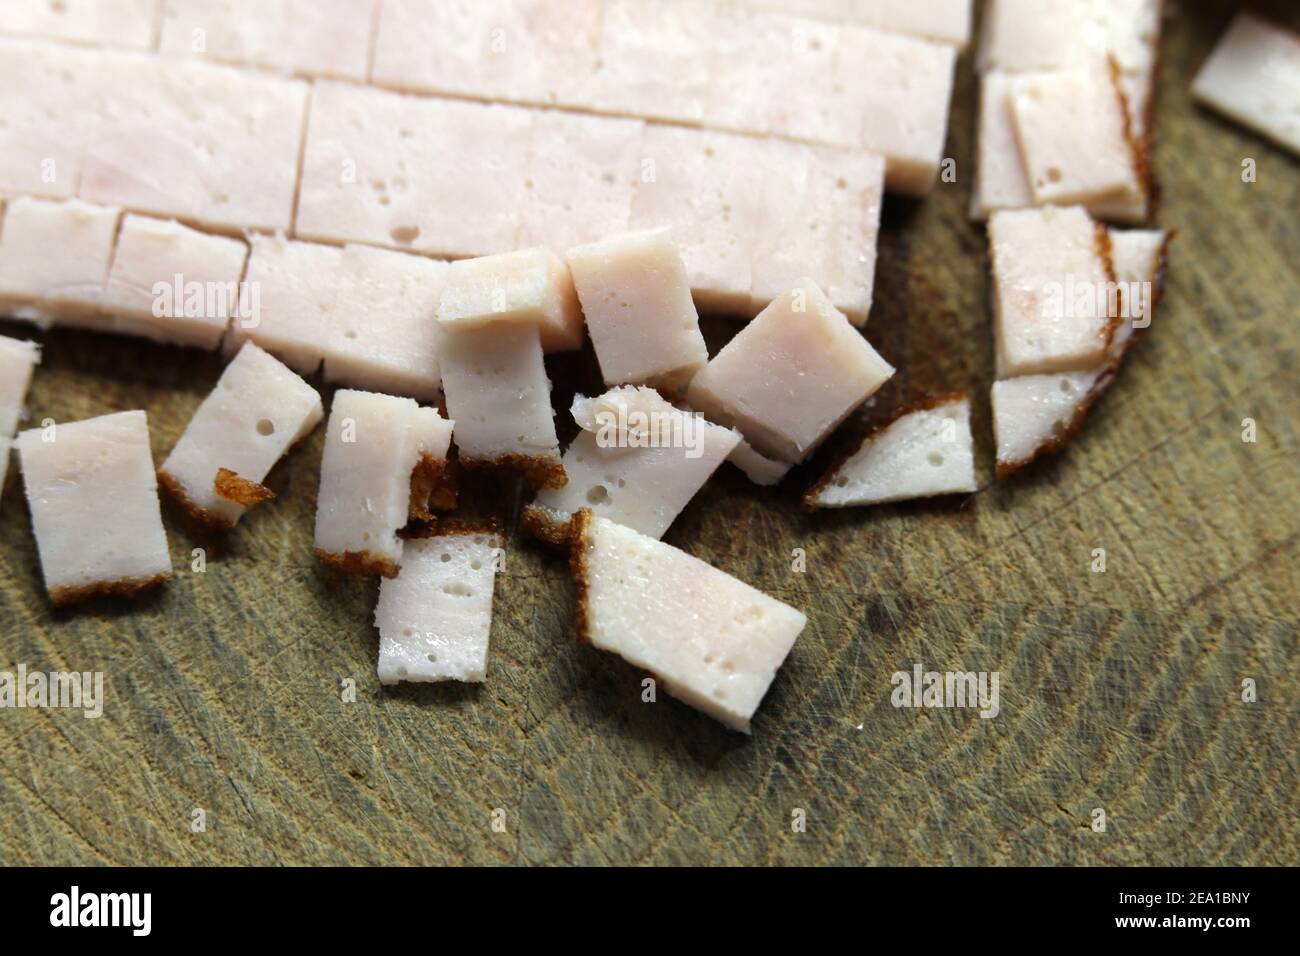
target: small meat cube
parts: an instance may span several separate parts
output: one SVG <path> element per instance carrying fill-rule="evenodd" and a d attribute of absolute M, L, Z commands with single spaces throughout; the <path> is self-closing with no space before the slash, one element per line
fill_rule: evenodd
<path fill-rule="evenodd" d="M 707 348 L 700 330 L 685 266 L 670 228 L 627 234 L 570 250 L 566 256 L 605 384 L 650 384 L 672 386 L 688 379 L 708 361 Z"/>
<path fill-rule="evenodd" d="M 302 375 L 310 375 L 319 369 L 336 321 L 340 278 L 344 268 L 344 251 L 337 247 L 290 240 L 282 236 L 251 236 L 251 251 L 236 318 L 225 341 L 225 350 L 232 352 L 249 339 Z"/>
<path fill-rule="evenodd" d="M 0 495 L 2 495 L 9 462 L 12 439 L 23 413 L 26 397 L 36 365 L 40 363 L 40 348 L 36 343 L 0 336 Z"/>
<path fill-rule="evenodd" d="M 992 410 L 997 449 L 997 475 L 1002 478 L 1028 464 L 1040 455 L 1060 450 L 1078 430 L 1089 407 L 1100 393 L 1104 366 L 1092 370 L 1023 376 L 995 382 L 992 389 Z"/>
<path fill-rule="evenodd" d="M 162 22 L 160 50 L 165 56 L 203 56 L 222 62 L 308 76 L 330 76 L 365 82 L 370 38 L 378 0 L 166 0 Z"/>
<path fill-rule="evenodd" d="M 546 375 L 538 325 L 504 322 L 469 328 L 444 327 L 441 348 L 442 379 L 449 416 L 457 422 L 455 438 L 461 464 L 469 468 L 503 468 L 520 472 L 535 487 L 562 487 L 565 482 L 550 399 L 550 382 Z"/>
<path fill-rule="evenodd" d="M 198 409 L 158 473 L 159 482 L 179 502 L 191 518 L 216 530 L 229 530 L 240 520 L 249 505 L 270 495 L 256 492 L 273 466 L 295 444 L 312 431 L 324 415 L 319 393 L 292 371 L 251 342 L 244 345 Z M 216 478 L 224 470 L 243 482 L 235 498 L 223 493 Z M 229 475 L 225 486 L 232 487 Z"/>
<path fill-rule="evenodd" d="M 568 268 L 553 252 L 545 248 L 533 248 L 519 251 L 457 261 L 450 264 L 437 311 L 437 319 L 443 329 L 480 327 L 490 323 L 504 322 L 536 325 L 540 330 L 543 350 L 547 352 L 575 350 L 582 346 L 583 316 Z"/>
<path fill-rule="evenodd" d="M 432 536 L 406 541 L 397 577 L 382 581 L 374 619 L 380 635 L 378 674 L 381 683 L 454 681 L 478 682 L 485 681 L 495 579 L 503 556 L 501 534 L 494 529 L 453 528 Z"/>
<path fill-rule="evenodd" d="M 1014 75 L 994 72 L 982 75 L 977 133 L 977 159 L 970 218 L 984 222 L 993 211 L 1026 208 L 1034 205 L 1011 111 L 1010 92 L 1015 81 Z"/>
<path fill-rule="evenodd" d="M 634 193 L 643 174 L 643 139 L 648 126 L 642 120 L 538 110 L 533 112 L 525 184 L 527 189 L 516 245 L 522 248 L 539 244 L 560 251 L 628 230 Z M 561 0 L 559 5 L 567 7 L 574 0 Z"/>
<path fill-rule="evenodd" d="M 1010 83 L 1011 111 L 1030 190 L 1036 204 L 1089 204 L 1103 202 L 1136 203 L 1145 209 L 1144 186 L 1120 91 L 1109 70 L 1101 69 L 1066 71 L 1018 77 Z"/>
<path fill-rule="evenodd" d="M 163 584 L 171 578 L 170 558 L 161 516 L 145 411 L 129 411 L 20 433 L 16 442 L 48 597 L 56 607 L 104 595 L 134 596 Z"/>
<path fill-rule="evenodd" d="M 371 87 L 323 80 L 315 82 L 304 148 L 295 235 L 301 239 L 335 243 L 358 242 L 453 259 L 507 252 L 516 249 L 522 215 L 528 210 L 527 172 L 535 111 L 502 105 L 403 95 Z M 419 56 L 429 57 L 429 50 L 421 47 Z"/>
<path fill-rule="evenodd" d="M 81 71 L 68 69 L 69 52 L 66 46 L 0 37 L 0 115 L 5 121 L 0 126 L 0 195 L 67 199 L 76 196 L 85 147 L 82 130 L 89 83 Z"/>
<path fill-rule="evenodd" d="M 629 228 L 636 231 L 669 226 L 677 239 L 696 303 L 705 310 L 741 313 L 748 311 L 752 281 L 752 263 L 761 207 L 764 143 L 751 138 L 686 128 L 651 125 L 646 128 L 643 150 L 646 165 L 636 187 Z"/>
<path fill-rule="evenodd" d="M 572 105 L 599 112 L 694 125 L 708 123 L 708 107 L 716 96 L 714 52 L 725 15 L 721 5 L 703 4 L 690 0 L 659 0 L 651 5 L 640 0 L 604 0 L 594 73 Z"/>
<path fill-rule="evenodd" d="M 944 152 L 957 55 L 953 46 L 847 25 L 841 31 L 836 71 L 839 83 L 853 93 L 856 113 L 864 119 L 857 144 L 886 158 L 886 187 L 891 191 L 912 195 L 927 194 L 936 182 Z"/>
<path fill-rule="evenodd" d="M 749 733 L 751 719 L 779 669 L 806 624 L 805 615 L 696 558 L 637 531 L 583 510 L 575 518 L 572 568 L 579 591 L 579 639 L 615 653 L 633 665 L 651 672 L 667 693 L 739 731 Z"/>
<path fill-rule="evenodd" d="M 879 224 L 884 188 L 885 163 L 881 156 L 866 152 L 773 141 L 767 142 L 758 236 L 752 268 L 751 311 L 759 312 L 806 274 L 822 287 L 833 304 L 858 326 L 866 323 L 872 300 Z"/>
<path fill-rule="evenodd" d="M 746 440 L 763 455 L 791 463 L 803 461 L 841 422 L 892 376 L 894 369 L 884 361 L 811 280 L 803 279 L 750 322 L 694 377 L 686 394 L 687 403 L 713 421 L 739 429 Z"/>
<path fill-rule="evenodd" d="M 340 390 L 335 394 L 326 434 L 315 528 L 315 551 L 322 562 L 332 569 L 350 575 L 380 574 L 388 578 L 396 575 L 403 552 L 403 543 L 397 532 L 406 525 L 410 513 L 412 477 L 433 437 L 425 413 L 410 399 L 353 390 Z"/>
<path fill-rule="evenodd" d="M 102 301 L 121 210 L 93 205 L 76 200 L 61 202 L 21 197 L 8 203 L 0 235 L 0 307 L 14 317 L 28 319 L 45 328 L 55 321 L 82 319 L 93 325 L 93 317 Z"/>
<path fill-rule="evenodd" d="M 1300 35 L 1243 10 L 1237 15 L 1194 81 L 1191 92 L 1196 100 L 1300 155 Z"/>
<path fill-rule="evenodd" d="M 933 496 L 976 491 L 973 442 L 970 425 L 970 400 L 964 393 L 931 400 L 904 409 L 888 423 L 867 436 L 854 454 L 830 470 L 804 497 L 806 508 L 828 508 L 867 505 Z"/>
<path fill-rule="evenodd" d="M 542 491 L 524 513 L 523 526 L 537 537 L 556 545 L 566 541 L 573 514 L 583 508 L 659 539 L 668 527 L 740 441 L 739 433 L 707 422 L 703 416 L 676 408 L 650 388 L 622 386 L 592 400 L 578 395 L 573 404 L 572 414 L 582 429 L 564 454 L 563 462 L 568 482 L 562 489 Z"/>
<path fill-rule="evenodd" d="M 349 245 L 344 248 L 340 264 L 338 295 L 324 346 L 324 378 L 330 382 L 340 382 L 354 388 L 408 396 L 427 402 L 439 398 L 440 380 L 438 357 L 439 330 L 432 317 L 436 312 L 449 265 L 445 262 L 368 246 Z"/>
<path fill-rule="evenodd" d="M 993 294 L 998 375 L 1002 377 L 1091 368 L 1103 360 L 1113 333 L 1110 304 L 1113 285 L 1107 232 L 1079 207 L 996 212 L 988 222 L 993 272 Z"/>
<path fill-rule="evenodd" d="M 238 287 L 248 253 L 247 245 L 239 240 L 202 233 L 174 222 L 127 214 L 122 221 L 103 300 L 105 310 L 111 314 L 112 331 L 139 335 L 168 343 L 214 349 L 219 345 L 239 298 Z"/>
<path fill-rule="evenodd" d="M 85 85 L 82 121 L 65 134 L 80 137 L 86 150 L 77 193 L 84 200 L 163 217 L 172 217 L 224 232 L 290 229 L 309 87 L 303 82 L 199 61 L 107 51 L 64 51 L 59 58 Z"/>

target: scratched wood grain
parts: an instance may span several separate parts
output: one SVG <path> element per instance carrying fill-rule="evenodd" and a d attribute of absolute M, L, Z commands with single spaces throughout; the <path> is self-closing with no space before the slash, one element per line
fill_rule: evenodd
<path fill-rule="evenodd" d="M 877 402 L 884 409 L 915 389 L 974 388 L 982 490 L 968 498 L 807 517 L 795 502 L 826 456 L 771 493 L 725 468 L 678 520 L 666 539 L 807 611 L 811 621 L 745 738 L 674 702 L 641 703 L 638 671 L 573 641 L 573 592 L 560 561 L 515 539 L 499 583 L 487 684 L 381 689 L 375 677 L 374 584 L 330 587 L 311 557 L 310 538 L 322 439 L 319 431 L 271 474 L 278 500 L 244 521 L 229 553 L 191 573 L 190 540 L 173 510 L 165 514 L 178 578 L 162 594 L 135 607 L 108 603 L 56 614 L 44 602 L 28 515 L 13 474 L 0 507 L 0 666 L 104 671 L 105 716 L 95 721 L 67 711 L 0 710 L 0 864 L 281 863 L 965 863 L 1297 864 L 1297 774 L 1300 487 L 1297 471 L 1300 163 L 1189 103 L 1188 82 L 1228 18 L 1228 4 L 1182 4 L 1166 28 L 1157 163 L 1166 191 L 1160 222 L 1178 229 L 1167 297 L 1153 328 L 1068 455 L 994 486 L 986 391 L 993 371 L 983 231 L 967 222 L 974 93 L 968 56 L 961 62 L 949 148 L 960 175 L 924 201 L 888 203 L 870 338 L 902 371 Z M 33 416 L 65 421 L 122 409 L 148 410 L 155 459 L 163 458 L 222 369 L 217 356 L 88 334 L 40 334 L 46 353 L 29 399 Z M 892 708 L 890 674 L 919 662 L 932 669 L 1001 672 L 1001 714 Z M 523 498 L 510 483 L 469 488 L 467 509 L 514 519 Z M 553 362 L 557 408 L 594 380 L 590 354 Z M 1089 572 L 1093 548 L 1107 549 L 1106 573 Z M 1255 158 L 1259 181 L 1243 185 L 1239 164 Z M 707 321 L 712 346 L 726 339 L 728 322 Z M 1240 701 L 1243 678 L 1257 681 L 1258 702 Z M 1245 417 L 1258 422 L 1258 442 L 1240 440 Z M 357 702 L 340 700 L 343 678 L 356 680 Z M 206 811 L 206 832 L 191 832 L 193 808 Z M 794 809 L 806 811 L 806 833 L 791 831 Z M 806 572 L 792 570 L 793 549 L 806 550 Z M 1096 807 L 1107 814 L 1104 834 L 1090 827 Z M 493 809 L 505 810 L 504 833 L 491 828 Z"/>

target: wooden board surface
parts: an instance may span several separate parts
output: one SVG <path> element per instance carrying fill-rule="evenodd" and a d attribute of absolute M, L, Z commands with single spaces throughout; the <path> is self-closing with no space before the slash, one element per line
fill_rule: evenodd
<path fill-rule="evenodd" d="M 671 700 L 641 703 L 641 672 L 573 641 L 573 592 L 561 561 L 514 539 L 499 583 L 487 684 L 380 688 L 375 677 L 374 584 L 331 588 L 310 553 L 321 430 L 271 474 L 279 499 L 243 522 L 229 552 L 191 571 L 191 541 L 172 510 L 164 509 L 178 578 L 161 594 L 136 606 L 107 603 L 55 614 L 45 603 L 28 515 L 12 473 L 0 509 L 0 667 L 104 672 L 105 714 L 0 709 L 0 864 L 397 863 L 958 863 L 1297 864 L 1297 773 L 1300 484 L 1297 473 L 1300 162 L 1190 104 L 1187 85 L 1229 16 L 1230 4 L 1179 4 L 1166 29 L 1156 165 L 1165 187 L 1160 223 L 1178 229 L 1166 298 L 1151 330 L 1068 454 L 994 486 L 987 392 L 993 369 L 984 231 L 967 222 L 975 87 L 968 55 L 961 61 L 949 149 L 960 175 L 924 201 L 888 203 L 869 338 L 901 371 L 877 404 L 885 409 L 915 390 L 974 388 L 982 491 L 968 498 L 807 517 L 795 502 L 826 456 L 772 493 L 725 468 L 680 517 L 666 539 L 808 612 L 810 622 L 745 738 Z M 154 457 L 160 462 L 223 367 L 217 356 L 89 334 L 39 334 L 46 352 L 29 399 L 32 416 L 66 421 L 133 407 L 149 411 Z M 891 707 L 891 675 L 919 663 L 932 670 L 999 671 L 1000 714 Z M 467 509 L 514 519 L 524 499 L 510 483 L 471 488 Z M 557 406 L 595 383 L 590 355 L 553 362 Z M 726 339 L 728 322 L 707 321 L 712 347 Z M 1242 159 L 1257 161 L 1257 182 L 1242 183 Z M 1258 442 L 1242 442 L 1242 419 L 1256 420 Z M 1107 551 L 1106 573 L 1090 571 L 1095 548 Z M 1256 681 L 1258 702 L 1240 700 L 1245 678 Z M 355 680 L 356 702 L 340 699 L 345 679 Z M 1105 810 L 1106 832 L 1092 829 L 1094 808 Z M 4 322 L 0 334 L 30 335 L 25 326 Z"/>

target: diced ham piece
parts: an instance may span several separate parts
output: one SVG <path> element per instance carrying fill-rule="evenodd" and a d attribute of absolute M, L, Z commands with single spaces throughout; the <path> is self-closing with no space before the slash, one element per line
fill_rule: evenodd
<path fill-rule="evenodd" d="M 502 557 L 502 536 L 493 529 L 457 528 L 453 526 L 434 535 L 406 541 L 398 575 L 381 583 L 374 621 L 381 637 L 377 673 L 382 684 L 452 680 L 471 682 L 485 681 L 495 579 Z"/>
<path fill-rule="evenodd" d="M 1051 208 L 998 212 L 990 218 L 988 230 L 992 254 L 994 322 L 998 377 L 1091 368 L 1104 359 L 1114 330 L 1109 308 L 1113 283 L 1107 231 L 1081 208 Z"/>
<path fill-rule="evenodd" d="M 759 312 L 806 274 L 820 284 L 833 304 L 859 326 L 866 322 L 872 301 L 879 223 L 884 187 L 885 163 L 881 157 L 870 153 L 771 140 L 763 146 L 765 157 L 760 197 L 759 230 L 752 265 L 751 312 Z"/>
<path fill-rule="evenodd" d="M 0 33 L 57 40 L 73 43 L 127 48 L 144 51 L 152 50 L 157 33 L 157 16 L 160 0 L 37 0 L 6 0 L 0 7 Z"/>
<path fill-rule="evenodd" d="M 992 389 L 992 409 L 997 448 L 997 468 L 999 477 L 1004 477 L 1043 454 L 1059 450 L 1071 439 L 1081 424 L 1087 409 L 1096 398 L 1101 374 L 1100 367 L 1092 370 L 1023 376 L 995 382 Z"/>
<path fill-rule="evenodd" d="M 628 230 L 634 193 L 643 179 L 643 162 L 648 156 L 642 143 L 648 128 L 643 120 L 583 115 L 559 111 L 533 111 L 525 183 L 527 193 L 516 243 L 520 248 L 541 245 L 560 251 Z M 570 10 L 575 0 L 543 0 L 542 4 Z M 556 72 L 568 76 L 568 67 Z"/>
<path fill-rule="evenodd" d="M 886 425 L 868 435 L 854 454 L 830 470 L 804 497 L 808 508 L 828 508 L 867 505 L 940 495 L 977 491 L 968 395 L 960 394 L 932 400 L 904 409 Z"/>
<path fill-rule="evenodd" d="M 444 450 L 453 422 L 447 422 L 440 433 L 436 435 L 427 412 L 410 399 L 353 390 L 336 391 L 327 427 L 315 526 L 315 552 L 322 562 L 332 569 L 350 575 L 380 574 L 386 577 L 396 576 L 404 545 L 397 532 L 406 525 L 410 513 L 412 476 L 426 453 L 432 453 L 439 444 Z"/>
<path fill-rule="evenodd" d="M 449 415 L 457 422 L 456 439 L 460 463 L 468 468 L 499 468 L 520 472 L 534 487 L 562 487 L 566 480 L 559 450 L 539 329 L 536 325 L 505 322 L 470 328 L 444 328 L 441 346 L 442 381 Z"/>
<path fill-rule="evenodd" d="M 239 307 L 239 318 L 232 325 L 224 347 L 229 353 L 250 339 L 302 375 L 311 375 L 320 368 L 329 327 L 334 321 L 338 295 L 338 279 L 343 267 L 343 250 L 337 247 L 294 241 L 279 235 L 251 236 L 251 250 Z"/>
<path fill-rule="evenodd" d="M 456 437 L 461 463 L 468 467 L 494 467 L 518 471 L 537 487 L 561 487 L 565 481 L 550 402 L 550 384 L 543 361 L 542 335 L 568 348 L 581 339 L 581 312 L 566 268 L 551 252 L 539 249 L 452 263 L 438 308 L 443 385 L 449 414 L 460 422 Z"/>
<path fill-rule="evenodd" d="M 338 296 L 323 348 L 325 379 L 359 389 L 409 396 L 422 401 L 436 401 L 441 390 L 438 356 L 439 330 L 431 317 L 435 314 L 448 268 L 448 263 L 363 245 L 347 245 L 343 249 Z"/>
<path fill-rule="evenodd" d="M 1237 15 L 1194 81 L 1191 92 L 1198 101 L 1300 155 L 1300 35 L 1244 10 Z"/>
<path fill-rule="evenodd" d="M 539 247 L 514 252 L 457 261 L 450 264 L 437 311 L 437 318 L 443 329 L 482 327 L 490 323 L 505 322 L 536 325 L 540 330 L 542 346 L 545 352 L 574 350 L 581 347 L 583 340 L 583 315 L 568 269 L 562 260 L 548 249 Z"/>
<path fill-rule="evenodd" d="M 583 510 L 575 518 L 572 568 L 579 591 L 579 639 L 598 648 L 614 652 L 633 665 L 651 672 L 664 691 L 737 730 L 749 733 L 751 718 L 807 621 L 805 615 L 696 558 L 637 531 Z"/>
<path fill-rule="evenodd" d="M 119 232 L 102 304 L 113 332 L 138 335 L 168 343 L 211 349 L 218 347 L 239 299 L 238 286 L 249 250 L 244 241 L 205 234 L 174 222 L 126 214 Z"/>
<path fill-rule="evenodd" d="M 955 73 L 956 51 L 953 46 L 847 25 L 841 28 L 836 76 L 841 86 L 852 91 L 856 114 L 863 117 L 859 145 L 886 158 L 886 188 L 908 195 L 925 195 L 936 182 L 947 136 L 948 119 Z"/>
<path fill-rule="evenodd" d="M 40 348 L 36 343 L 0 336 L 0 495 L 2 495 L 9 462 L 12 439 L 23 413 L 27 394 L 36 365 L 40 363 Z"/>
<path fill-rule="evenodd" d="M 569 250 L 566 256 L 605 384 L 651 384 L 671 387 L 686 381 L 708 361 L 707 348 L 700 330 L 685 265 L 671 230 L 666 228 L 622 235 Z"/>
<path fill-rule="evenodd" d="M 1142 203 L 1137 219 L 1144 217 L 1144 186 L 1117 81 L 1107 68 L 1034 74 L 1012 79 L 1009 91 L 1011 111 L 1031 193 L 1036 204 Z"/>
<path fill-rule="evenodd" d="M 250 339 L 301 374 L 312 374 L 324 363 L 326 380 L 364 389 L 378 389 L 423 400 L 434 400 L 439 392 L 438 329 L 431 317 L 436 310 L 448 264 L 415 256 L 359 245 L 339 247 L 289 240 L 282 236 L 254 236 L 238 311 L 224 344 L 228 353 Z"/>
<path fill-rule="evenodd" d="M 159 482 L 182 506 L 191 518 L 215 530 L 230 530 L 244 514 L 249 504 L 271 495 L 258 493 L 265 476 L 286 452 L 314 429 L 324 415 L 319 394 L 296 374 L 254 344 L 247 342 L 224 371 L 216 386 L 196 412 L 158 473 Z M 226 488 L 236 488 L 235 497 L 220 487 L 217 476 L 224 471 Z"/>
<path fill-rule="evenodd" d="M 7 203 L 0 235 L 0 306 L 8 316 L 30 320 L 45 328 L 57 321 L 96 326 L 95 315 L 103 298 L 120 211 L 75 200 L 60 202 L 22 197 Z"/>
<path fill-rule="evenodd" d="M 685 397 L 688 404 L 719 424 L 735 427 L 759 453 L 784 462 L 797 463 L 805 459 L 841 422 L 892 376 L 894 369 L 880 356 L 811 280 L 803 279 L 745 326 L 693 379 Z"/>
<path fill-rule="evenodd" d="M 220 62 L 268 69 L 284 73 L 345 78 L 363 83 L 366 79 L 371 31 L 379 0 L 165 0 L 159 48 L 165 56 L 204 56 Z"/>
<path fill-rule="evenodd" d="M 145 411 L 131 411 L 21 432 L 16 441 L 47 593 L 56 607 L 104 595 L 136 596 L 171 579 L 171 563 L 162 521 Z"/>
<path fill-rule="evenodd" d="M 556 545 L 566 542 L 573 514 L 584 508 L 658 539 L 740 441 L 739 433 L 707 422 L 703 416 L 676 408 L 650 388 L 622 386 L 596 398 L 576 397 L 571 413 L 582 429 L 564 454 L 563 462 L 569 483 L 561 489 L 542 491 L 524 513 L 523 526 L 537 537 Z"/>
<path fill-rule="evenodd" d="M 751 162 L 756 150 L 752 138 L 688 128 L 651 125 L 646 128 L 642 149 L 647 171 L 637 180 L 629 227 L 636 231 L 669 226 L 681 244 L 681 254 L 697 306 L 706 310 L 740 313 L 749 311 L 753 281 L 752 264 L 762 207 L 763 166 Z"/>
<path fill-rule="evenodd" d="M 353 241 L 452 259 L 494 254 L 515 250 L 523 213 L 528 209 L 528 159 L 536 111 L 503 105 L 400 95 L 384 90 L 325 80 L 315 82 L 304 148 L 295 235 L 303 239 L 331 242 Z M 419 56 L 429 58 L 429 48 L 420 47 Z"/>
<path fill-rule="evenodd" d="M 1107 353 L 1091 368 L 1010 378 L 994 383 L 992 394 L 993 423 L 997 444 L 997 477 L 1006 477 L 1039 457 L 1062 450 L 1080 427 L 1090 407 L 1113 382 L 1125 354 L 1139 332 L 1149 324 L 1161 294 L 1170 232 L 1147 230 L 1111 231 L 1110 238 L 1125 320 L 1117 326 Z"/>
<path fill-rule="evenodd" d="M 1026 208 L 1034 205 L 1011 111 L 1010 91 L 1017 78 L 1013 75 L 990 71 L 982 76 L 980 82 L 980 99 L 976 141 L 977 156 L 975 178 L 972 193 L 971 219 L 984 222 L 993 211 Z"/>

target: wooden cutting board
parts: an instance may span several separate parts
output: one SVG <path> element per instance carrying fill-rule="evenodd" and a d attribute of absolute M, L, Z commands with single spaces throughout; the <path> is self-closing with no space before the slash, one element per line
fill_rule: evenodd
<path fill-rule="evenodd" d="M 1231 4 L 1180 3 L 1165 32 L 1156 165 L 1165 188 L 1160 223 L 1177 229 L 1166 298 L 1149 333 L 1067 454 L 995 486 L 987 396 L 993 370 L 984 231 L 968 222 L 975 92 L 969 54 L 961 61 L 949 146 L 959 177 L 921 202 L 890 200 L 884 218 L 875 309 L 866 335 L 901 372 L 875 403 L 879 414 L 917 390 L 975 389 L 981 491 L 969 497 L 807 517 L 796 497 L 825 463 L 825 454 L 774 493 L 725 468 L 675 523 L 666 540 L 807 611 L 810 622 L 745 738 L 669 699 L 642 703 L 639 671 L 574 641 L 574 595 L 562 561 L 515 539 L 499 582 L 487 684 L 380 688 L 375 677 L 374 584 L 331 587 L 310 553 L 322 434 L 320 429 L 269 478 L 279 498 L 243 522 L 229 552 L 192 571 L 191 541 L 171 508 L 164 509 L 177 577 L 163 593 L 136 606 L 103 603 L 57 614 L 48 608 L 16 473 L 0 503 L 0 667 L 105 672 L 105 714 L 96 721 L 68 711 L 0 710 L 0 863 L 1028 863 L 1297 864 L 1298 597 L 1300 161 L 1190 104 L 1188 83 L 1226 23 Z M 223 367 L 217 356 L 88 333 L 38 334 L 45 355 L 29 399 L 34 419 L 72 420 L 122 409 L 146 408 L 160 462 Z M 924 669 L 1000 673 L 1000 713 L 891 707 L 892 673 Z M 515 519 L 524 496 L 509 482 L 468 488 L 466 510 Z M 557 407 L 596 383 L 590 354 L 553 362 Z M 735 325 L 710 318 L 705 329 L 715 349 Z M 1257 182 L 1241 182 L 1245 158 L 1257 161 Z M 1256 421 L 1257 442 L 1242 442 L 1243 419 Z M 1106 572 L 1092 572 L 1094 549 L 1106 550 Z M 2 334 L 32 335 L 22 324 L 0 322 Z M 1241 701 L 1244 679 L 1257 686 L 1257 702 Z M 345 680 L 355 681 L 355 703 L 341 699 Z"/>

